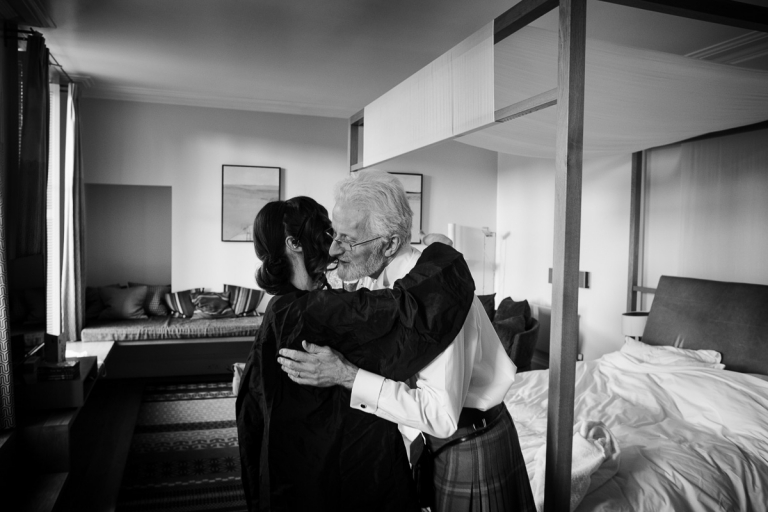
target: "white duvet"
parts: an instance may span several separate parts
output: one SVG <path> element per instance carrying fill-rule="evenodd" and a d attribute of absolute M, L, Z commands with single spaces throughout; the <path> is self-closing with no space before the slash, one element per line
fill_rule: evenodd
<path fill-rule="evenodd" d="M 652 347 L 634 342 L 620 351 L 607 355 L 596 361 L 577 363 L 574 423 L 601 421 L 609 428 L 620 448 L 619 470 L 606 483 L 586 494 L 577 511 L 768 511 L 768 381 L 752 376 L 728 371 L 707 353 Z M 530 478 L 536 480 L 534 459 L 546 436 L 548 370 L 519 374 L 505 400 L 515 422 Z"/>

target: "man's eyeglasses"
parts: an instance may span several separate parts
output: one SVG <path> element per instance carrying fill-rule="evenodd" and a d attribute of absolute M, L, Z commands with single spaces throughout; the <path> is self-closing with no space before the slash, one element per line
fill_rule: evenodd
<path fill-rule="evenodd" d="M 378 236 L 370 239 L 358 242 L 352 243 L 345 241 L 340 240 L 335 237 L 335 232 L 331 231 L 326 231 L 326 235 L 332 239 L 332 243 L 334 242 L 338 244 L 340 248 L 346 252 L 351 251 L 354 247 L 372 242 L 381 238 L 385 238 L 385 235 Z"/>

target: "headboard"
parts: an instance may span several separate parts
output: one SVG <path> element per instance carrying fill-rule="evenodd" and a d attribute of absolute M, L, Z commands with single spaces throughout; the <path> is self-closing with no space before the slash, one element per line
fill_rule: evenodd
<path fill-rule="evenodd" d="M 726 369 L 746 373 L 757 373 L 768 375 L 768 286 L 666 276 L 661 276 L 642 338 L 643 343 L 654 345 L 670 345 L 690 349 L 710 349 L 721 352 Z"/>

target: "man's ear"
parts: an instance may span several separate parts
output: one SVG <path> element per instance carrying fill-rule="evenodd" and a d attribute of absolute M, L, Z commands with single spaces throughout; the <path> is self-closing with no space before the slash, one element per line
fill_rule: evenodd
<path fill-rule="evenodd" d="M 388 258 L 394 257 L 402 246 L 402 238 L 398 235 L 392 235 L 389 242 L 384 251 L 384 256 Z"/>
<path fill-rule="evenodd" d="M 287 237 L 285 240 L 285 244 L 288 251 L 293 251 L 291 252 L 300 253 L 304 251 L 300 244 L 295 238 L 291 237 Z"/>

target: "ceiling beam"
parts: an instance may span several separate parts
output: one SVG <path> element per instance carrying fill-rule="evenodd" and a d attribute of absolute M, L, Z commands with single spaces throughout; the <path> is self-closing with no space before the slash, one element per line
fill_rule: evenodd
<path fill-rule="evenodd" d="M 558 0 L 521 0 L 520 2 L 499 16 L 494 21 L 494 45 L 529 24 L 558 6 Z"/>
<path fill-rule="evenodd" d="M 601 0 L 607 2 L 656 12 L 751 30 L 768 32 L 768 8 L 736 1 L 726 0 Z"/>

